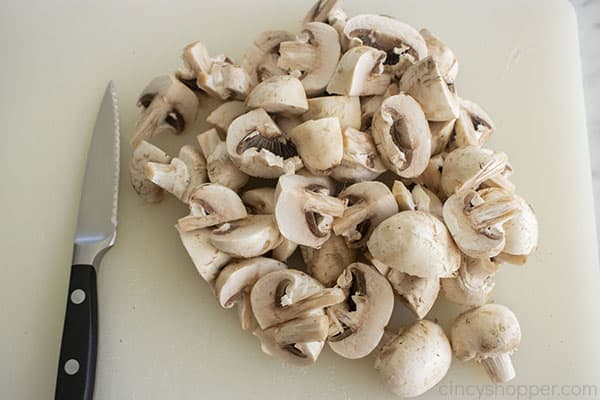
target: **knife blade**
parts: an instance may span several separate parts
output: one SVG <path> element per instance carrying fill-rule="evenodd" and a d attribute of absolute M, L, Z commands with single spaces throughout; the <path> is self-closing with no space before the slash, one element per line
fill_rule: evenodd
<path fill-rule="evenodd" d="M 55 400 L 91 400 L 93 395 L 96 362 L 98 329 L 96 271 L 105 252 L 113 246 L 116 240 L 119 167 L 119 147 L 120 137 L 117 99 L 113 82 L 110 81 L 105 91 L 95 125 L 89 150 L 80 203 L 68 292 L 67 303 L 59 360 L 55 396 Z"/>

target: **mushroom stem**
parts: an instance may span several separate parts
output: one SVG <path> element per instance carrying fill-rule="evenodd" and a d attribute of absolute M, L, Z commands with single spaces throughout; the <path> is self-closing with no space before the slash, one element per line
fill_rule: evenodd
<path fill-rule="evenodd" d="M 370 209 L 364 204 L 358 204 L 350 207 L 345 210 L 342 217 L 335 219 L 333 225 L 333 230 L 336 235 L 348 236 L 348 239 L 353 240 L 361 240 L 362 234 L 356 230 L 358 224 L 366 220 L 370 217 Z"/>
<path fill-rule="evenodd" d="M 285 69 L 293 68 L 301 71 L 308 70 L 314 67 L 314 65 L 317 55 L 314 48 L 311 44 L 298 41 L 289 41 L 280 43 L 280 57 L 278 61 L 278 66 Z"/>
<path fill-rule="evenodd" d="M 471 188 L 475 188 L 479 187 L 484 181 L 499 177 L 506 168 L 507 158 L 506 154 L 500 153 L 494 155 L 492 159 L 485 164 L 485 165 L 481 167 L 480 171 L 469 179 L 465 181 L 461 187 L 457 189 L 457 192 L 460 191 Z"/>
<path fill-rule="evenodd" d="M 191 178 L 187 169 L 184 163 L 177 159 L 173 159 L 170 164 L 165 164 L 150 162 L 146 165 L 145 172 L 147 179 L 167 191 L 174 194 L 177 198 L 181 199 L 189 183 Z"/>
<path fill-rule="evenodd" d="M 340 217 L 344 214 L 345 206 L 345 201 L 339 199 L 320 192 L 312 191 L 306 191 L 307 199 L 305 205 L 305 211 L 310 212 L 314 212 L 335 217 Z"/>
<path fill-rule="evenodd" d="M 135 148 L 143 141 L 152 137 L 152 133 L 157 131 L 159 127 L 165 119 L 167 115 L 168 109 L 163 101 L 153 101 L 144 113 L 144 117 L 141 124 L 139 124 L 133 137 L 130 142 L 133 148 Z"/>
<path fill-rule="evenodd" d="M 289 344 L 324 341 L 327 338 L 329 321 L 327 315 L 320 315 L 303 318 L 298 318 L 291 321 L 287 322 L 280 326 L 275 328 L 274 337 L 276 341 L 279 345 L 285 345 Z"/>
<path fill-rule="evenodd" d="M 278 313 L 278 319 L 284 321 L 290 320 L 296 318 L 301 315 L 312 310 L 319 309 L 335 305 L 345 301 L 346 298 L 343 292 L 340 288 L 328 288 L 320 291 L 315 295 L 304 298 L 293 304 L 288 306 L 283 306 Z"/>
<path fill-rule="evenodd" d="M 468 216 L 474 229 L 481 231 L 494 225 L 501 224 L 509 220 L 518 214 L 518 202 L 511 196 L 503 196 L 496 199 L 486 201 L 481 204 L 469 209 L 469 204 L 465 204 L 466 207 L 465 212 Z M 469 197 L 469 196 L 464 200 L 466 201 Z"/>
<path fill-rule="evenodd" d="M 516 376 L 515 372 L 509 353 L 504 353 L 497 356 L 489 358 L 482 360 L 482 363 L 487 373 L 491 380 L 495 383 L 502 383 L 507 382 L 511 380 Z"/>

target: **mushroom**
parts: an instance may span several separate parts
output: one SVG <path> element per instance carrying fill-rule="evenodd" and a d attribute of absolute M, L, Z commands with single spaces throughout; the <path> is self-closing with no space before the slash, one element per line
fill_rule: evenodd
<path fill-rule="evenodd" d="M 357 182 L 373 180 L 386 171 L 385 166 L 378 153 L 371 134 L 349 127 L 342 131 L 343 145 L 343 154 L 341 162 L 337 167 L 333 168 L 331 176 L 335 179 L 342 182 Z"/>
<path fill-rule="evenodd" d="M 440 278 L 424 278 L 410 275 L 394 270 L 390 270 L 387 275 L 387 278 L 395 292 L 410 311 L 414 313 L 419 319 L 423 319 L 429 312 L 435 303 L 440 290 Z"/>
<path fill-rule="evenodd" d="M 359 97 L 341 96 L 327 96 L 308 99 L 308 111 L 301 116 L 303 121 L 315 120 L 330 117 L 337 117 L 339 121 L 341 129 L 344 130 L 349 127 L 357 129 L 361 128 L 361 107 Z"/>
<path fill-rule="evenodd" d="M 338 197 L 343 200 L 347 201 L 348 205 L 342 216 L 335 219 L 333 223 L 333 230 L 336 235 L 343 236 L 349 248 L 350 247 L 355 248 L 364 246 L 374 229 L 384 220 L 398 212 L 398 206 L 392 193 L 386 185 L 377 181 L 371 181 L 356 183 L 348 187 L 341 192 Z"/>
<path fill-rule="evenodd" d="M 429 121 L 429 126 L 431 134 L 431 154 L 436 155 L 444 151 L 448 145 L 452 136 L 455 131 L 456 120 L 448 120 L 450 121 L 433 122 Z"/>
<path fill-rule="evenodd" d="M 484 166 L 490 163 L 499 164 L 494 167 L 497 171 L 489 176 L 486 180 L 481 182 L 488 186 L 500 187 L 510 191 L 514 191 L 514 185 L 507 179 L 512 170 L 505 153 L 496 153 L 490 149 L 486 149 L 474 146 L 469 146 L 462 148 L 458 148 L 449 153 L 444 160 L 441 175 L 441 187 L 447 196 L 452 195 L 470 179 L 477 174 L 481 172 Z"/>
<path fill-rule="evenodd" d="M 431 32 L 427 29 L 421 29 L 420 33 L 427 45 L 428 53 L 433 59 L 437 65 L 445 81 L 450 84 L 455 82 L 459 69 L 459 65 L 456 57 L 452 50 L 447 45 Z"/>
<path fill-rule="evenodd" d="M 274 326 L 287 322 L 296 318 L 307 316 L 313 311 L 322 309 L 339 303 L 345 300 L 344 292 L 339 288 L 325 288 L 317 281 L 305 273 L 298 270 L 287 269 L 268 273 L 259 279 L 251 289 L 251 305 L 257 322 L 261 329 L 265 330 Z"/>
<path fill-rule="evenodd" d="M 417 177 L 412 180 L 414 183 L 422 185 L 433 192 L 442 202 L 448 197 L 443 190 L 441 182 L 442 176 L 442 170 L 444 166 L 444 161 L 447 153 L 441 153 L 431 157 L 424 171 Z"/>
<path fill-rule="evenodd" d="M 232 60 L 223 55 L 211 58 L 205 46 L 200 42 L 194 42 L 185 47 L 183 51 L 183 59 L 185 70 L 179 74 L 187 80 L 196 79 L 196 85 L 202 90 L 211 96 L 223 100 L 227 100 L 231 98 L 243 100 L 248 94 L 252 86 L 252 82 L 247 72 L 241 67 L 234 64 Z"/>
<path fill-rule="evenodd" d="M 318 249 L 309 247 L 301 246 L 301 251 L 302 257 L 306 265 L 308 273 L 326 287 L 331 287 L 335 285 L 337 279 L 346 267 L 357 260 L 356 250 L 347 246 L 343 238 L 332 234 L 329 239 Z"/>
<path fill-rule="evenodd" d="M 327 313 L 330 319 L 330 327 L 328 341 L 330 348 L 336 353 L 345 358 L 354 359 L 365 357 L 374 350 L 382 338 L 384 330 L 390 319 L 394 304 L 394 297 L 392 289 L 388 281 L 374 267 L 361 263 L 353 263 L 348 266 L 337 280 L 337 287 L 341 288 L 346 295 L 346 301 L 328 308 Z"/>
<path fill-rule="evenodd" d="M 335 117 L 329 117 L 316 120 L 307 121 L 294 128 L 289 134 L 289 136 L 294 144 L 306 168 L 314 175 L 331 175 L 332 169 L 340 165 L 343 155 L 343 140 L 339 120 Z"/>
<path fill-rule="evenodd" d="M 468 100 L 460 99 L 460 111 L 459 118 L 457 119 L 455 128 L 456 136 L 455 140 L 458 147 L 475 146 L 482 146 L 494 132 L 496 128 L 494 123 L 488 114 L 478 105 Z"/>
<path fill-rule="evenodd" d="M 242 194 L 241 199 L 251 214 L 273 214 L 275 207 L 275 189 L 268 187 L 261 187 L 259 188 L 249 189 Z"/>
<path fill-rule="evenodd" d="M 249 110 L 244 101 L 230 101 L 222 104 L 214 110 L 207 116 L 206 121 L 216 127 L 218 131 L 224 135 L 226 134 L 229 126 L 233 120 L 249 111 Z"/>
<path fill-rule="evenodd" d="M 282 42 L 290 41 L 294 40 L 294 35 L 290 32 L 279 30 L 272 31 L 266 31 L 259 34 L 247 51 L 244 56 L 242 66 L 248 73 L 252 82 L 254 85 L 273 76 L 281 75 L 285 75 L 286 71 L 276 65 L 279 57 L 279 47 Z"/>
<path fill-rule="evenodd" d="M 342 9 L 342 0 L 317 0 L 317 1 L 306 14 L 303 20 L 303 25 L 312 22 L 328 22 L 331 14 Z"/>
<path fill-rule="evenodd" d="M 376 227 L 366 245 L 373 257 L 395 270 L 419 277 L 428 278 L 449 277 L 453 276 L 460 266 L 460 254 L 445 225 L 440 220 L 429 214 L 419 211 L 403 211 L 385 220 Z"/>
<path fill-rule="evenodd" d="M 197 138 L 203 153 L 205 155 L 207 167 L 207 174 L 210 182 L 222 185 L 230 188 L 235 191 L 245 186 L 249 179 L 248 175 L 239 170 L 232 162 L 227 151 L 227 147 L 225 142 L 221 140 L 215 128 L 213 128 L 197 136 Z"/>
<path fill-rule="evenodd" d="M 210 242 L 209 238 L 211 233 L 209 229 L 199 229 L 187 232 L 180 229 L 176 226 L 180 236 L 181 241 L 183 245 L 202 278 L 212 286 L 221 270 L 231 259 L 229 255 L 216 249 Z"/>
<path fill-rule="evenodd" d="M 418 31 L 408 25 L 390 17 L 377 15 L 363 14 L 352 17 L 348 20 L 344 28 L 344 32 L 346 36 L 350 41 L 350 46 L 354 47 L 358 45 L 369 46 L 384 51 L 386 54 L 385 64 L 394 67 L 408 59 L 411 63 L 422 59 L 427 56 L 427 47 L 425 41 Z"/>
<path fill-rule="evenodd" d="M 502 250 L 502 257 L 504 261 L 515 264 L 524 264 L 528 256 L 534 252 L 538 244 L 538 221 L 532 208 L 520 195 L 512 194 L 517 203 L 517 214 L 503 225 L 505 236 L 505 244 Z"/>
<path fill-rule="evenodd" d="M 160 134 L 168 132 L 178 134 L 195 121 L 198 111 L 198 98 L 188 87 L 171 75 L 164 75 L 153 79 L 142 92 L 138 100 L 137 105 L 141 110 L 135 133 L 130 144 L 135 148 L 143 141 Z"/>
<path fill-rule="evenodd" d="M 150 162 L 168 164 L 171 159 L 166 153 L 159 148 L 145 141 L 141 141 L 134 150 L 130 166 L 130 179 L 132 186 L 138 195 L 144 200 L 149 203 L 157 203 L 161 201 L 163 197 L 163 189 L 148 180 L 145 173 L 146 165 Z"/>
<path fill-rule="evenodd" d="M 411 192 L 402 181 L 396 180 L 393 184 L 392 189 L 392 193 L 398 205 L 399 211 L 403 211 L 416 210 L 416 206 Z"/>
<path fill-rule="evenodd" d="M 250 215 L 243 219 L 224 223 L 218 228 L 213 230 L 210 236 L 211 244 L 220 250 L 236 258 L 247 258 L 256 257 L 264 254 L 278 246 L 281 242 L 281 237 L 274 221 L 272 215 Z"/>
<path fill-rule="evenodd" d="M 412 178 L 421 174 L 427 166 L 431 152 L 431 135 L 427 121 L 420 105 L 411 96 L 400 94 L 386 98 L 374 116 L 371 130 L 378 151 L 387 167 L 399 176 L 406 178 Z"/>
<path fill-rule="evenodd" d="M 425 187 L 421 185 L 415 185 L 411 193 L 414 201 L 415 206 L 415 210 L 419 211 L 423 211 L 429 213 L 433 215 L 443 221 L 443 205 L 439 198 L 431 191 Z"/>
<path fill-rule="evenodd" d="M 473 258 L 463 255 L 461 267 L 459 268 L 457 276 L 453 278 L 445 278 L 441 279 L 441 289 L 445 297 L 452 302 L 457 304 L 469 306 L 479 306 L 488 302 L 495 285 L 493 278 L 499 265 L 487 258 Z"/>
<path fill-rule="evenodd" d="M 384 67 L 383 63 L 386 57 L 386 53 L 368 46 L 358 46 L 350 49 L 343 55 L 338 64 L 336 70 L 328 84 L 327 89 L 328 93 L 350 96 L 358 96 L 381 95 L 384 93 L 390 84 L 391 76 L 384 72 Z"/>
<path fill-rule="evenodd" d="M 263 109 L 255 109 L 235 119 L 229 127 L 226 140 L 228 153 L 233 163 L 245 173 L 252 176 L 267 178 L 276 178 L 286 173 L 292 173 L 303 166 L 302 160 L 298 157 L 296 147 Z"/>
<path fill-rule="evenodd" d="M 455 321 L 450 332 L 450 338 L 455 356 L 462 361 L 475 360 L 483 365 L 491 380 L 495 383 L 503 383 L 509 381 L 515 377 L 515 371 L 510 356 L 519 346 L 521 339 L 521 331 L 519 323 L 515 315 L 508 307 L 497 304 L 486 304 L 463 313 Z"/>
<path fill-rule="evenodd" d="M 148 162 L 145 169 L 145 173 L 148 180 L 170 193 L 183 202 L 187 204 L 191 193 L 201 184 L 205 183 L 207 179 L 206 161 L 204 157 L 197 149 L 190 145 L 184 145 L 180 150 L 178 158 L 173 158 L 169 164 Z"/>
<path fill-rule="evenodd" d="M 279 178 L 276 191 L 275 209 L 274 216 L 281 234 L 289 240 L 300 245 L 317 248 L 324 244 L 330 236 L 332 222 L 334 217 L 343 215 L 345 202 L 329 195 L 333 192 L 326 180 L 313 177 L 306 177 L 298 175 L 287 175 Z"/>
<path fill-rule="evenodd" d="M 302 114 L 308 110 L 308 104 L 305 92 L 301 82 L 297 79 L 288 75 L 282 75 L 280 76 L 274 76 L 264 80 L 256 86 L 249 94 L 246 100 L 247 106 L 252 109 L 257 108 L 261 108 L 268 112 L 273 113 Z"/>
<path fill-rule="evenodd" d="M 452 350 L 449 342 L 442 328 L 436 323 L 426 320 L 421 320 L 406 328 L 402 328 L 396 336 L 385 344 L 377 354 L 374 366 L 384 380 L 389 390 L 401 397 L 416 397 L 431 389 L 444 378 L 448 371 L 452 360 Z"/>
<path fill-rule="evenodd" d="M 453 85 L 448 85 L 441 73 L 434 59 L 430 56 L 420 61 L 408 68 L 402 76 L 399 86 L 400 91 L 408 94 L 418 101 L 424 112 L 428 121 L 446 121 L 453 120 L 459 117 L 460 106 Z"/>
<path fill-rule="evenodd" d="M 365 131 L 371 131 L 372 123 L 373 118 L 375 113 L 378 112 L 384 99 L 383 94 L 378 96 L 365 96 L 361 97 L 361 126 L 360 130 Z"/>
<path fill-rule="evenodd" d="M 182 218 L 178 220 L 179 228 L 184 232 L 213 226 L 247 217 L 246 209 L 238 195 L 231 189 L 222 185 L 212 183 L 208 183 L 199 186 L 191 195 L 189 201 L 190 215 Z"/>
<path fill-rule="evenodd" d="M 304 25 L 304 28 L 294 41 L 285 41 L 280 43 L 279 51 L 280 56 L 276 63 L 278 67 L 290 72 L 291 75 L 298 76 L 302 83 L 308 96 L 313 96 L 323 93 L 336 68 L 341 52 L 338 33 L 333 27 L 321 22 L 311 22 Z"/>
<path fill-rule="evenodd" d="M 281 235 L 281 244 L 275 247 L 271 253 L 271 257 L 277 260 L 284 262 L 293 255 L 293 253 L 298 249 L 298 244 L 290 241 Z"/>

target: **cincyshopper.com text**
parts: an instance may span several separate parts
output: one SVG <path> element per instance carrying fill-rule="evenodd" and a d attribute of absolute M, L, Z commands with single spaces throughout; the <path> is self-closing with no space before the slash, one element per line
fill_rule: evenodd
<path fill-rule="evenodd" d="M 480 385 L 471 385 L 455 384 L 452 382 L 438 386 L 438 392 L 439 394 L 450 399 L 454 398 L 459 399 L 511 399 L 524 400 L 550 398 L 555 398 L 594 399 L 598 398 L 598 385 L 592 384 L 582 384 L 578 385 L 562 384 L 564 385 L 554 384 L 516 385 L 505 384 L 501 385 L 484 384 Z"/>

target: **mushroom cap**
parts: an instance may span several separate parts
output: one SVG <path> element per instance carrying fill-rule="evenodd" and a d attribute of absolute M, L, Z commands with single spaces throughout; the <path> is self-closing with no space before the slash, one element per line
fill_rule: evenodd
<path fill-rule="evenodd" d="M 347 294 L 346 302 L 330 307 L 327 312 L 339 324 L 335 333 L 330 332 L 328 342 L 331 350 L 345 358 L 354 359 L 365 357 L 373 351 L 381 340 L 385 328 L 390 320 L 394 304 L 394 294 L 388 281 L 374 267 L 361 263 L 353 263 L 347 267 L 337 281 L 337 286 L 343 289 Z"/>
<path fill-rule="evenodd" d="M 356 250 L 348 247 L 342 237 L 335 235 L 331 235 L 329 239 L 318 249 L 302 246 L 301 251 L 302 257 L 306 265 L 308 273 L 326 287 L 330 287 L 334 286 L 339 276 L 347 266 L 357 260 Z"/>
<path fill-rule="evenodd" d="M 367 243 L 368 248 L 373 257 L 391 268 L 411 275 L 425 278 L 448 277 L 453 276 L 460 266 L 460 254 L 446 227 L 440 220 L 429 214 L 418 211 L 403 211 L 385 220 L 376 227 Z"/>
<path fill-rule="evenodd" d="M 510 255 L 517 256 L 523 255 L 527 256 L 534 252 L 538 244 L 538 222 L 535 213 L 530 205 L 520 196 L 513 194 L 518 203 L 518 212 L 515 217 L 504 223 L 503 227 L 505 234 L 505 243 L 502 252 Z"/>
<path fill-rule="evenodd" d="M 344 130 L 349 127 L 357 129 L 361 128 L 361 107 L 359 97 L 353 96 L 326 96 L 308 99 L 308 111 L 301 116 L 303 121 L 315 120 L 330 117 L 338 117 L 341 129 Z"/>
<path fill-rule="evenodd" d="M 342 134 L 338 118 L 334 117 L 329 117 L 316 120 L 307 121 L 294 128 L 289 134 L 306 168 L 312 173 L 316 175 L 327 175 L 331 173 L 331 170 L 340 164 L 343 156 L 343 143 Z"/>
<path fill-rule="evenodd" d="M 403 302 L 419 319 L 423 319 L 429 312 L 435 303 L 440 290 L 440 278 L 424 278 L 413 276 L 394 270 L 390 270 L 387 275 L 388 280 L 395 292 L 400 297 Z"/>
<path fill-rule="evenodd" d="M 237 193 L 227 187 L 213 183 L 201 184 L 191 195 L 189 203 L 190 211 L 190 216 L 179 219 L 179 227 L 184 231 L 188 231 L 212 226 L 227 222 L 245 218 L 247 217 L 247 211 Z"/>
<path fill-rule="evenodd" d="M 452 302 L 457 304 L 469 306 L 479 306 L 488 302 L 490 298 L 495 285 L 493 277 L 499 265 L 487 258 L 473 258 L 463 255 L 461 266 L 456 277 L 440 279 L 441 289 L 445 297 Z"/>
<path fill-rule="evenodd" d="M 206 119 L 207 122 L 213 125 L 222 133 L 226 134 L 229 126 L 233 120 L 249 111 L 248 107 L 246 106 L 245 102 L 233 100 L 223 103 L 209 114 Z"/>
<path fill-rule="evenodd" d="M 228 264 L 220 273 L 217 278 L 215 284 L 215 292 L 220 305 L 225 308 L 232 308 L 245 290 L 249 290 L 259 278 L 273 271 L 286 269 L 287 267 L 284 263 L 265 257 L 256 257 L 251 259 L 242 260 Z"/>
<path fill-rule="evenodd" d="M 177 228 L 183 245 L 202 278 L 212 286 L 221 270 L 231 259 L 231 257 L 215 248 L 210 242 L 209 238 L 211 233 L 209 229 L 201 229 L 185 232 Z"/>
<path fill-rule="evenodd" d="M 145 141 L 141 141 L 139 145 L 134 149 L 130 166 L 130 179 L 132 186 L 138 195 L 144 200 L 149 203 L 157 203 L 161 201 L 163 197 L 163 189 L 148 180 L 145 173 L 146 165 L 150 162 L 165 164 L 169 163 L 171 159 L 166 153 L 159 148 Z"/>
<path fill-rule="evenodd" d="M 426 392 L 442 380 L 448 371 L 452 360 L 452 350 L 449 342 L 442 328 L 433 322 L 426 320 L 421 320 L 410 326 L 401 330 L 396 336 L 384 345 L 377 355 L 374 366 L 385 381 L 388 388 L 395 394 L 401 397 L 416 397 Z"/>
<path fill-rule="evenodd" d="M 331 26 L 321 22 L 311 22 L 304 25 L 304 28 L 294 41 L 288 41 L 280 43 L 280 56 L 277 62 L 278 67 L 294 73 L 301 72 L 300 79 L 308 96 L 316 96 L 324 91 L 336 68 L 341 53 L 341 49 L 337 31 Z"/>
<path fill-rule="evenodd" d="M 256 84 L 263 80 L 275 75 L 285 75 L 286 71 L 277 67 L 278 49 L 281 42 L 294 40 L 294 35 L 289 32 L 281 30 L 271 30 L 260 33 L 246 52 L 243 59 L 242 66 L 248 73 L 253 83 Z"/>
<path fill-rule="evenodd" d="M 431 32 L 427 29 L 421 29 L 419 32 L 426 42 L 428 53 L 435 61 L 445 81 L 449 83 L 455 82 L 459 69 L 459 65 L 456 57 L 452 50 L 447 45 Z"/>
<path fill-rule="evenodd" d="M 384 68 L 383 63 L 386 57 L 386 53 L 369 46 L 359 46 L 350 49 L 343 54 L 331 79 L 327 87 L 327 92 L 329 93 L 350 96 L 359 96 L 380 95 L 384 93 L 390 84 L 391 76 L 384 72 Z"/>
<path fill-rule="evenodd" d="M 210 182 L 223 185 L 236 191 L 245 186 L 249 179 L 248 175 L 240 171 L 238 167 L 234 165 L 229 156 L 227 149 L 226 143 L 220 139 L 216 129 L 213 128 L 197 136 L 197 138 L 203 153 L 206 159 L 207 174 Z"/>
<path fill-rule="evenodd" d="M 357 182 L 373 180 L 386 171 L 386 168 L 378 153 L 371 134 L 350 127 L 342 130 L 343 146 L 344 151 L 341 163 L 332 170 L 332 177 L 337 180 L 343 182 Z"/>
<path fill-rule="evenodd" d="M 495 124 L 489 115 L 478 105 L 468 100 L 460 99 L 460 112 L 459 117 L 456 122 L 456 144 L 458 147 L 473 146 L 482 146 L 496 130 Z"/>
<path fill-rule="evenodd" d="M 408 25 L 390 17 L 378 15 L 364 14 L 352 17 L 348 20 L 344 28 L 344 33 L 347 38 L 356 44 L 368 46 L 387 52 L 386 64 L 394 65 L 398 63 L 400 57 L 395 50 L 400 48 L 415 60 L 420 60 L 428 56 L 428 54 L 426 42 L 416 29 Z"/>
<path fill-rule="evenodd" d="M 237 258 L 247 258 L 256 257 L 264 254 L 278 246 L 281 242 L 281 237 L 274 221 L 272 215 L 248 215 L 246 218 L 225 223 L 218 228 L 213 230 L 210 236 L 211 244 L 220 250 Z"/>
<path fill-rule="evenodd" d="M 403 94 L 391 96 L 384 100 L 380 108 L 374 115 L 371 131 L 378 151 L 387 167 L 399 176 L 406 178 L 418 177 L 426 169 L 431 153 L 431 135 L 427 121 L 420 105 L 412 97 Z"/>
<path fill-rule="evenodd" d="M 333 217 L 342 215 L 344 208 L 344 202 L 329 195 L 332 189 L 328 185 L 327 180 L 297 175 L 286 175 L 279 178 L 276 190 L 275 210 L 274 215 L 277 225 L 282 235 L 289 240 L 300 245 L 318 248 L 326 242 L 330 235 Z"/>
<path fill-rule="evenodd" d="M 459 359 L 465 361 L 474 359 L 479 361 L 495 357 L 506 353 L 510 354 L 518 349 L 521 339 L 521 331 L 519 323 L 515 315 L 508 307 L 498 304 L 486 304 L 465 312 L 457 317 L 450 330 L 450 338 L 455 356 Z"/>
<path fill-rule="evenodd" d="M 344 236 L 349 247 L 362 247 L 366 242 L 375 228 L 384 220 L 398 212 L 398 206 L 392 193 L 388 187 L 381 182 L 375 181 L 369 181 L 352 184 L 341 192 L 338 197 L 348 201 L 348 206 L 341 217 L 335 219 L 333 225 L 333 230 L 336 235 Z"/>
<path fill-rule="evenodd" d="M 268 112 L 273 113 L 302 114 L 308 110 L 308 104 L 305 92 L 301 82 L 294 77 L 287 75 L 281 75 L 279 76 L 274 76 L 264 80 L 255 86 L 246 99 L 246 103 L 249 108 L 261 108 Z"/>
<path fill-rule="evenodd" d="M 297 155 L 295 147 L 266 112 L 262 109 L 255 109 L 235 119 L 229 127 L 226 140 L 228 152 L 234 164 L 247 174 L 253 176 L 267 178 L 276 178 L 284 174 L 293 172 L 302 167 L 302 161 Z"/>
<path fill-rule="evenodd" d="M 241 196 L 242 201 L 249 209 L 252 214 L 273 214 L 275 207 L 275 189 L 270 187 L 262 187 L 246 190 Z"/>

